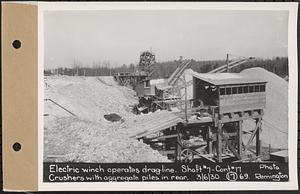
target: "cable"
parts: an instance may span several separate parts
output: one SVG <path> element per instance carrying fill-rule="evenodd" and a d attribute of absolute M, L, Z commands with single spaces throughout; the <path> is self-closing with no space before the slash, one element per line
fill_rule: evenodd
<path fill-rule="evenodd" d="M 263 120 L 265 123 L 265 124 L 269 125 L 269 126 L 274 128 L 276 130 L 283 133 L 288 134 L 288 132 L 283 131 L 275 126 L 269 122 L 263 119 Z"/>
<path fill-rule="evenodd" d="M 270 123 L 265 120 L 264 119 L 265 123 L 265 124 L 269 125 L 269 126 L 274 128 L 276 130 L 283 133 L 288 134 L 287 132 L 283 131 L 280 129 L 276 127 Z"/>

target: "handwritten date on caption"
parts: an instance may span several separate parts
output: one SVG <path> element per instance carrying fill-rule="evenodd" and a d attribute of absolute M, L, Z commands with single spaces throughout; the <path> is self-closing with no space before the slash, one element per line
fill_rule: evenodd
<path fill-rule="evenodd" d="M 87 165 L 65 164 L 49 164 L 44 170 L 44 182 L 109 182 L 148 181 L 273 181 L 288 181 L 288 172 L 281 170 L 281 167 L 275 164 L 257 164 L 253 167 L 250 167 L 244 164 L 240 165 L 232 165 L 216 164 L 212 165 L 190 164 L 179 164 L 175 165 L 169 164 L 149 164 L 137 165 L 131 164 L 112 167 L 108 165 L 95 164 Z"/>

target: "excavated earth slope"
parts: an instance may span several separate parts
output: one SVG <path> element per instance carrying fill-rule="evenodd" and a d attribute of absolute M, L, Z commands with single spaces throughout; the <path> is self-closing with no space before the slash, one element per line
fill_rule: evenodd
<path fill-rule="evenodd" d="M 45 97 L 44 114 L 44 161 L 54 161 L 61 162 L 65 161 L 82 162 L 97 162 L 101 163 L 116 162 L 169 162 L 169 160 L 145 144 L 129 137 L 130 132 L 128 128 L 140 117 L 144 117 L 147 115 L 141 116 L 134 115 L 131 111 L 130 105 L 137 103 L 137 99 L 134 95 L 134 91 L 128 88 L 120 86 L 114 81 L 112 77 L 80 77 L 58 76 L 50 76 L 45 78 Z M 105 119 L 104 114 L 116 113 L 124 119 L 117 122 L 110 122 Z"/>

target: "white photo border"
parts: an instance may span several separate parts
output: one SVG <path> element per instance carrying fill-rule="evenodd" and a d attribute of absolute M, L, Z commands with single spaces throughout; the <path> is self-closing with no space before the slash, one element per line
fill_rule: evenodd
<path fill-rule="evenodd" d="M 57 2 L 53 3 L 45 2 L 38 2 L 38 95 L 38 190 L 41 191 L 136 191 L 165 191 L 186 190 L 190 191 L 203 190 L 211 191 L 226 190 L 298 190 L 297 154 L 298 118 L 297 114 L 298 106 L 298 73 L 297 50 L 297 21 L 298 3 L 294 2 L 285 3 L 281 2 L 276 3 L 272 2 L 242 2 L 220 2 L 216 3 L 200 2 L 191 2 L 187 3 L 179 2 L 103 2 Z M 193 182 L 101 182 L 89 183 L 85 182 L 75 183 L 47 183 L 43 182 L 43 149 L 44 131 L 43 126 L 44 96 L 44 79 L 43 75 L 44 65 L 44 11 L 57 11 L 60 10 L 151 10 L 272 10 L 289 11 L 288 30 L 288 48 L 289 76 L 288 107 L 289 121 L 288 138 L 289 168 L 289 182 Z"/>

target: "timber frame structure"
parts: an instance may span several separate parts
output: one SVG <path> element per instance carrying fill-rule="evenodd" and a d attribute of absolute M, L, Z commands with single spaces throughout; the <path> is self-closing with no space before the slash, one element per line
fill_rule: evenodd
<path fill-rule="evenodd" d="M 261 141 L 262 121 L 266 100 L 266 82 L 262 80 L 254 80 L 237 73 L 227 73 L 197 74 L 193 75 L 194 100 L 185 114 L 183 112 L 171 113 L 176 115 L 177 122 L 166 121 L 167 125 L 152 126 L 149 122 L 149 127 L 145 127 L 146 134 L 142 133 L 134 137 L 143 141 L 175 161 L 190 162 L 195 159 L 213 162 L 237 162 L 258 161 L 262 159 Z M 243 129 L 243 122 L 247 120 L 253 120 L 255 124 L 253 129 Z"/>
<path fill-rule="evenodd" d="M 143 140 L 144 143 L 148 144 L 153 148 L 158 150 L 163 155 L 168 156 L 176 161 L 187 162 L 191 162 L 196 159 L 208 160 L 211 162 L 216 162 L 231 161 L 240 162 L 260 159 L 262 157 L 261 152 L 261 145 L 260 136 L 262 129 L 261 125 L 263 114 L 263 112 L 258 113 L 250 112 L 241 112 L 238 116 L 233 119 L 228 118 L 220 119 L 218 114 L 216 113 L 214 120 L 191 122 L 186 122 L 182 120 L 166 129 L 158 131 L 156 136 L 151 136 L 151 134 L 142 134 L 133 137 Z M 242 140 L 245 133 L 242 128 L 243 120 L 253 119 L 256 124 L 254 129 L 249 131 L 250 137 L 245 145 Z M 200 137 L 202 141 L 200 141 L 196 144 L 190 145 L 186 142 L 192 139 L 192 137 Z M 256 145 L 256 149 L 254 152 L 250 147 L 254 140 L 255 139 Z M 249 157 L 249 152 L 251 153 L 255 152 L 255 156 Z M 160 143 L 162 147 L 156 145 Z M 231 131 L 227 131 L 229 127 Z"/>
<path fill-rule="evenodd" d="M 115 79 L 123 86 L 132 86 L 139 98 L 139 104 L 135 107 L 137 113 L 144 112 L 153 112 L 157 110 L 169 110 L 173 107 L 178 107 L 181 111 L 174 113 L 168 113 L 176 116 L 166 117 L 168 119 L 157 118 L 158 123 L 153 123 L 150 119 L 149 123 L 138 127 L 146 130 L 141 133 L 133 135 L 134 138 L 141 139 L 152 147 L 176 161 L 181 161 L 190 162 L 196 159 L 208 160 L 212 162 L 235 161 L 249 161 L 262 159 L 261 141 L 262 121 L 264 110 L 266 103 L 266 82 L 263 80 L 253 79 L 244 76 L 240 73 L 220 73 L 253 59 L 253 57 L 237 60 L 222 66 L 208 73 L 203 74 L 199 73 L 194 73 L 192 81 L 187 82 L 183 80 L 185 86 L 181 86 L 177 83 L 184 71 L 190 64 L 192 60 L 182 60 L 178 67 L 168 79 L 161 83 L 151 84 L 150 77 L 153 72 L 150 67 L 155 63 L 155 56 L 152 52 L 146 51 L 140 54 L 139 70 L 134 73 L 122 73 L 114 74 Z M 181 88 L 185 88 L 185 92 L 190 84 L 193 88 L 193 99 L 187 99 L 185 94 L 185 100 L 182 100 L 182 96 L 178 92 Z M 246 120 L 253 120 L 256 126 L 252 129 L 243 129 L 243 122 Z M 252 144 L 255 140 L 255 146 Z"/>
<path fill-rule="evenodd" d="M 145 51 L 140 53 L 140 59 L 138 69 L 136 72 L 124 72 L 114 73 L 113 76 L 116 81 L 122 86 L 127 86 L 127 87 L 131 86 L 134 90 L 139 83 L 143 83 L 144 81 L 148 81 L 149 83 L 149 77 L 153 74 L 153 70 L 152 72 L 151 68 L 155 63 L 155 56 L 152 52 L 148 51 Z"/>
<path fill-rule="evenodd" d="M 135 88 L 138 83 L 144 80 L 148 77 L 148 76 L 149 75 L 144 72 L 131 73 L 127 72 L 120 72 L 122 73 L 117 73 L 113 74 L 114 78 L 119 84 L 119 85 L 123 86 L 127 86 L 127 87 L 131 86 L 131 87 Z"/>

